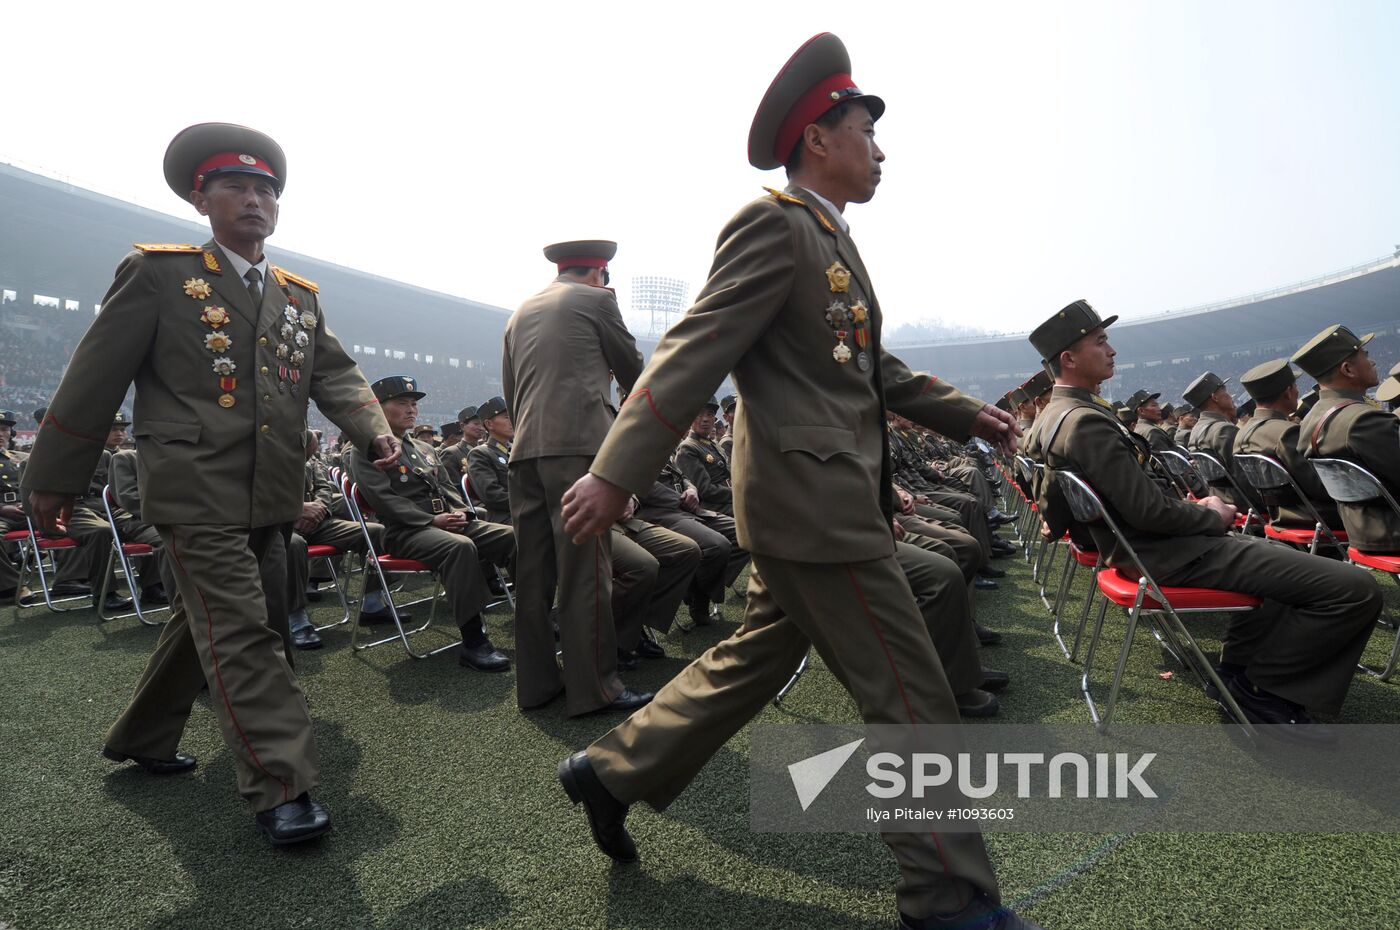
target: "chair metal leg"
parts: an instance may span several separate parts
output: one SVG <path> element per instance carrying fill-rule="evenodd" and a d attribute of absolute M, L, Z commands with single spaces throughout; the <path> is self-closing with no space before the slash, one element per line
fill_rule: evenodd
<path fill-rule="evenodd" d="M 415 649 L 410 637 L 427 630 L 433 622 L 438 604 L 438 594 L 441 589 L 441 582 L 434 576 L 433 592 L 430 597 L 417 599 L 397 605 L 390 594 L 386 594 L 386 601 L 391 612 L 395 633 L 361 645 L 358 641 L 360 626 L 357 622 L 352 629 L 352 650 L 358 652 L 399 640 L 408 654 L 415 659 L 423 659 L 457 647 L 459 643 L 454 641 L 422 653 Z M 399 612 L 401 608 L 418 605 L 427 602 L 432 602 L 428 616 L 421 625 L 412 629 L 405 629 Z M 391 591 L 382 567 L 375 561 L 375 568 L 385 592 Z"/>
<path fill-rule="evenodd" d="M 1106 596 L 1101 603 L 1092 634 L 1086 649 L 1081 680 L 1081 692 L 1088 705 L 1092 722 L 1097 725 L 1100 719 L 1097 708 L 1092 698 L 1090 690 L 1090 679 L 1094 652 L 1101 635 L 1107 609 L 1109 602 Z"/>
<path fill-rule="evenodd" d="M 334 565 L 334 559 L 330 557 L 321 557 L 331 574 L 331 580 L 344 613 L 340 619 L 313 627 L 318 632 L 350 622 L 352 618 L 351 604 L 348 595 L 349 581 L 348 577 L 343 578 Z"/>
<path fill-rule="evenodd" d="M 1081 642 L 1088 623 L 1089 616 L 1095 597 L 1098 593 L 1098 586 L 1097 577 L 1099 569 L 1095 567 L 1089 582 L 1089 588 L 1084 601 L 1079 622 L 1069 657 L 1071 661 L 1076 661 Z M 1107 608 L 1103 607 L 1101 611 Z"/>
<path fill-rule="evenodd" d="M 1064 547 L 1068 556 L 1068 548 L 1057 541 L 1050 545 L 1049 557 L 1041 572 L 1039 580 L 1039 596 L 1044 606 L 1053 613 L 1054 609 L 1048 594 L 1048 580 L 1052 576 L 1054 563 L 1060 549 Z M 1067 557 L 1067 561 L 1073 562 L 1072 558 Z"/>
<path fill-rule="evenodd" d="M 809 657 L 805 654 L 797 668 L 789 680 L 779 691 L 774 697 L 773 702 L 776 705 L 780 705 L 783 700 L 791 690 L 795 687 L 799 680 L 807 669 L 809 664 Z"/>
<path fill-rule="evenodd" d="M 1359 668 L 1383 682 L 1389 682 L 1394 675 L 1400 662 L 1400 627 L 1398 627 L 1395 640 L 1388 660 L 1384 668 L 1380 669 L 1360 663 Z M 1400 576 L 1391 575 L 1392 579 L 1400 585 Z"/>
<path fill-rule="evenodd" d="M 1138 621 L 1140 617 L 1146 588 L 1146 581 L 1140 581 L 1135 603 L 1129 612 L 1124 640 L 1111 684 L 1109 696 L 1101 721 L 1096 721 L 1100 731 L 1106 731 L 1115 708 L 1134 639 Z"/>
<path fill-rule="evenodd" d="M 1071 557 L 1066 559 L 1066 564 L 1052 614 L 1052 632 L 1060 648 L 1068 659 L 1070 651 L 1066 645 L 1060 630 L 1062 612 L 1074 579 L 1077 573 L 1078 561 L 1071 552 Z"/>

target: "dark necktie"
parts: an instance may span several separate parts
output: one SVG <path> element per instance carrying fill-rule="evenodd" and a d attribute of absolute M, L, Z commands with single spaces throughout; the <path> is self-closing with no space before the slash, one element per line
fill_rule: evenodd
<path fill-rule="evenodd" d="M 261 274 L 257 268 L 253 267 L 246 273 L 245 278 L 249 292 L 252 298 L 255 308 L 260 308 L 262 301 Z"/>

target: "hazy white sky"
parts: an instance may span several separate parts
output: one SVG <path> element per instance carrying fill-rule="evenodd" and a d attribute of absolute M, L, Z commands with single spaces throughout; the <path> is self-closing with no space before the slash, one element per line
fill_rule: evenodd
<path fill-rule="evenodd" d="M 991 329 L 1026 330 L 1070 300 L 1086 296 L 1105 314 L 1143 315 L 1272 287 L 1388 254 L 1400 241 L 1399 5 L 1393 2 L 809 3 L 798 4 L 290 3 L 248 11 L 155 2 L 8 4 L 0 19 L 6 39 L 0 66 L 0 158 L 180 216 L 198 218 L 164 186 L 159 161 L 173 133 L 193 121 L 224 120 L 256 126 L 280 141 L 290 160 L 277 246 L 510 309 L 552 277 L 540 246 L 565 238 L 617 238 L 614 278 L 664 273 L 702 284 L 721 224 L 764 185 L 783 186 L 782 171 L 762 173 L 747 166 L 744 147 L 754 107 L 779 65 L 814 32 L 834 30 L 850 48 L 857 84 L 888 101 L 877 135 L 888 159 L 877 199 L 847 212 L 890 325 L 931 317 Z"/>

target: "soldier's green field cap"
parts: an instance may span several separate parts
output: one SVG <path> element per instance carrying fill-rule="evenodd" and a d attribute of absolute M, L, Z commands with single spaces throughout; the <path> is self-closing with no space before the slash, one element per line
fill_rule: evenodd
<path fill-rule="evenodd" d="M 1252 368 L 1241 377 L 1241 382 L 1251 398 L 1255 400 L 1266 400 L 1276 397 L 1297 381 L 1288 359 L 1276 359 L 1261 364 Z"/>
<path fill-rule="evenodd" d="M 1126 406 L 1135 411 L 1140 407 L 1145 404 L 1160 397 L 1160 393 L 1151 393 L 1145 389 L 1140 389 L 1131 396 L 1126 403 Z"/>
<path fill-rule="evenodd" d="M 1253 416 L 1257 408 L 1257 403 L 1255 399 L 1251 397 L 1237 404 L 1236 413 L 1236 417 L 1248 417 Z"/>
<path fill-rule="evenodd" d="M 720 408 L 728 415 L 736 408 L 738 400 L 738 395 L 731 393 L 720 399 Z"/>
<path fill-rule="evenodd" d="M 1029 399 L 1024 389 L 1017 387 L 1008 392 L 1008 398 L 1013 407 L 1019 406 L 1028 402 Z"/>
<path fill-rule="evenodd" d="M 1161 410 L 1161 414 L 1164 419 L 1171 416 L 1174 413 L 1180 413 L 1173 406 L 1173 405 L 1169 403 L 1167 404 L 1161 405 L 1160 410 Z"/>
<path fill-rule="evenodd" d="M 1008 395 L 1004 395 L 996 401 L 994 406 L 1006 412 L 1011 412 L 1012 406 Z"/>
<path fill-rule="evenodd" d="M 1392 376 L 1387 378 L 1377 389 L 1375 396 L 1377 401 L 1385 403 L 1391 403 L 1400 398 L 1400 378 Z"/>
<path fill-rule="evenodd" d="M 36 424 L 41 426 L 47 413 L 47 407 L 38 407 L 31 413 Z"/>
<path fill-rule="evenodd" d="M 717 397 L 713 396 L 706 403 L 702 409 L 708 410 L 709 412 L 714 413 L 720 409 L 720 405 Z"/>
<path fill-rule="evenodd" d="M 168 185 L 183 200 L 187 200 L 192 191 L 200 191 L 211 177 L 226 173 L 248 173 L 269 179 L 280 197 L 286 178 L 286 160 L 282 148 L 266 134 L 244 126 L 227 123 L 210 122 L 191 125 L 176 135 L 169 145 L 164 157 L 164 175 Z"/>
<path fill-rule="evenodd" d="M 131 425 L 130 421 L 126 416 L 124 412 L 119 410 L 114 417 L 113 428 L 126 428 Z"/>
<path fill-rule="evenodd" d="M 1109 326 L 1118 319 L 1117 315 L 1102 319 L 1087 301 L 1082 299 L 1069 304 L 1034 330 L 1028 339 L 1044 360 L 1052 360 L 1080 339 L 1097 328 Z"/>
<path fill-rule="evenodd" d="M 7 410 L 0 411 L 0 425 L 13 427 L 17 425 L 17 416 L 15 412 Z"/>
<path fill-rule="evenodd" d="M 1183 394 L 1183 398 L 1195 408 L 1199 408 L 1219 389 L 1229 383 L 1229 379 L 1221 379 L 1212 372 L 1207 371 L 1201 375 L 1190 384 Z"/>
<path fill-rule="evenodd" d="M 552 244 L 545 247 L 543 251 L 545 258 L 556 265 L 560 271 L 572 267 L 606 268 L 609 261 L 614 258 L 617 250 L 617 243 L 609 240 L 577 240 Z"/>
<path fill-rule="evenodd" d="M 815 122 L 830 109 L 846 102 L 861 102 L 866 106 L 873 120 L 878 120 L 886 110 L 882 98 L 864 93 L 853 82 L 849 55 L 842 41 L 832 33 L 820 33 L 803 44 L 779 71 L 761 100 L 752 122 L 748 140 L 748 160 L 754 167 L 765 170 L 780 167 L 787 163 L 806 127 Z"/>
<path fill-rule="evenodd" d="M 1053 380 L 1048 373 L 1042 369 L 1020 386 L 1029 398 L 1035 399 L 1053 389 Z"/>
<path fill-rule="evenodd" d="M 416 379 L 405 376 L 390 376 L 378 380 L 371 385 L 372 390 L 375 396 L 381 403 L 394 398 L 405 396 L 420 399 L 427 395 L 418 389 Z"/>
<path fill-rule="evenodd" d="M 458 423 L 465 424 L 474 419 L 480 420 L 480 416 L 477 407 L 469 405 L 460 410 L 458 416 Z"/>
<path fill-rule="evenodd" d="M 504 398 L 500 396 L 494 396 L 481 404 L 477 409 L 477 414 L 483 421 L 494 417 L 508 411 Z"/>
<path fill-rule="evenodd" d="M 461 423 L 457 421 L 452 421 L 454 422 L 442 424 L 439 429 L 444 441 L 454 437 L 463 435 Z"/>
<path fill-rule="evenodd" d="M 1294 354 L 1291 361 L 1315 379 L 1331 371 L 1373 339 L 1374 333 L 1359 337 L 1343 325 L 1337 324 L 1323 330 Z"/>

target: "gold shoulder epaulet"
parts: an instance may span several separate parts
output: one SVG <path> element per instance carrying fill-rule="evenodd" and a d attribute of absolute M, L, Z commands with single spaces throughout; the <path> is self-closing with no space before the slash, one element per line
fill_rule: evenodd
<path fill-rule="evenodd" d="M 144 253 L 200 253 L 202 249 L 191 244 L 151 243 L 134 243 L 132 247 Z"/>
<path fill-rule="evenodd" d="M 782 202 L 805 206 L 807 205 L 799 198 L 793 196 L 783 191 L 764 186 L 764 190 L 770 195 Z"/>
<path fill-rule="evenodd" d="M 830 233 L 835 233 L 836 229 L 819 208 L 783 191 L 771 188 L 763 187 L 769 194 L 780 202 L 797 205 L 805 207 L 818 222 Z"/>
<path fill-rule="evenodd" d="M 279 285 L 285 286 L 290 281 L 314 293 L 319 293 L 319 287 L 315 282 L 295 274 L 280 267 L 273 265 L 271 269 Z"/>

